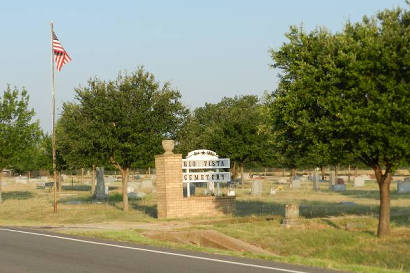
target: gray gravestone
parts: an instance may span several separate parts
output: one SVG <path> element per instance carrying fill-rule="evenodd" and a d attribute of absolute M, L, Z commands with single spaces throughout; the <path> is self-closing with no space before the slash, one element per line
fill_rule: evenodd
<path fill-rule="evenodd" d="M 96 169 L 96 173 L 97 183 L 95 189 L 94 195 L 94 199 L 99 200 L 97 201 L 105 200 L 107 196 L 105 191 L 104 176 L 104 168 L 102 167 L 97 167 Z"/>
<path fill-rule="evenodd" d="M 319 178 L 320 180 L 320 175 L 315 172 L 313 176 L 313 188 L 314 190 L 318 190 L 320 189 Z"/>
<path fill-rule="evenodd" d="M 397 184 L 397 193 L 410 193 L 410 180 L 408 183 L 405 179 L 404 181 L 398 181 Z"/>
<path fill-rule="evenodd" d="M 354 178 L 354 187 L 361 187 L 365 185 L 365 177 L 361 176 L 358 176 Z"/>
<path fill-rule="evenodd" d="M 151 189 L 151 191 L 153 187 L 153 183 L 152 180 L 148 179 L 149 180 L 143 180 L 141 186 L 142 189 Z"/>
<path fill-rule="evenodd" d="M 301 179 L 297 178 L 299 177 L 294 177 L 292 180 L 291 184 L 291 188 L 300 188 L 301 184 Z"/>
<path fill-rule="evenodd" d="M 146 193 L 142 192 L 129 192 L 128 194 L 128 198 L 130 199 L 134 199 L 138 200 L 139 199 L 143 199 L 146 195 Z"/>
<path fill-rule="evenodd" d="M 262 180 L 256 180 L 252 181 L 252 187 L 251 194 L 254 195 L 261 196 L 262 194 Z"/>
<path fill-rule="evenodd" d="M 109 175 L 111 176 L 106 176 L 105 179 L 105 184 L 109 184 L 114 183 L 116 179 L 115 176 Z"/>
<path fill-rule="evenodd" d="M 337 185 L 332 185 L 332 190 L 336 192 L 346 191 L 346 185 L 344 184 L 335 184 Z"/>
<path fill-rule="evenodd" d="M 282 224 L 283 227 L 289 227 L 294 226 L 299 224 L 299 206 L 296 204 L 287 204 L 285 207 L 285 217 Z"/>
<path fill-rule="evenodd" d="M 336 180 L 335 176 L 333 172 L 330 172 L 329 177 L 329 188 L 330 188 L 334 187 L 332 186 L 336 184 Z"/>

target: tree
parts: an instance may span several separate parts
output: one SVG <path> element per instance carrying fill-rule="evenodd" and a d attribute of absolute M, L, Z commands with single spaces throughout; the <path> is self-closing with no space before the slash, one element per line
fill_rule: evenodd
<path fill-rule="evenodd" d="M 97 148 L 94 137 L 99 135 L 99 131 L 94 127 L 92 126 L 87 117 L 82 116 L 81 106 L 73 103 L 64 103 L 61 116 L 57 123 L 56 131 L 57 145 L 57 169 L 61 171 L 61 169 L 70 169 L 87 168 L 91 167 L 92 171 L 91 192 L 94 193 L 95 187 L 95 167 L 99 165 L 103 166 L 109 163 L 104 157 L 104 153 Z"/>
<path fill-rule="evenodd" d="M 51 137 L 41 131 L 40 130 L 40 134 L 33 141 L 24 151 L 20 153 L 19 159 L 13 166 L 18 173 L 29 172 L 37 170 L 46 170 L 52 173 L 52 165 L 51 142 Z"/>
<path fill-rule="evenodd" d="M 15 165 L 23 155 L 22 153 L 37 139 L 40 133 L 39 125 L 38 121 L 33 122 L 32 119 L 34 115 L 33 109 L 29 109 L 29 97 L 25 89 L 19 90 L 17 88 L 11 89 L 9 85 L 0 98 L 0 203 L 1 201 L 1 177 L 3 169 Z"/>
<path fill-rule="evenodd" d="M 325 160 L 331 162 L 346 160 L 362 162 L 374 170 L 380 192 L 379 224 L 377 233 L 380 238 L 390 233 L 390 185 L 393 171 L 403 161 L 410 161 L 410 85 L 410 15 L 409 10 L 398 9 L 381 11 L 373 18 L 364 17 L 361 22 L 353 24 L 348 22 L 341 33 L 332 34 L 321 28 L 306 34 L 302 29 L 292 27 L 286 37 L 290 40 L 277 51 L 272 49 L 273 67 L 280 69 L 281 82 L 274 96 L 274 101 L 271 107 L 274 131 L 282 138 L 287 131 L 293 132 L 287 144 L 295 139 L 302 145 L 306 145 L 307 151 L 318 150 L 331 156 Z"/>
<path fill-rule="evenodd" d="M 266 135 L 258 128 L 264 123 L 263 106 L 260 102 L 257 96 L 248 95 L 239 97 L 229 98 L 223 98 L 218 104 L 212 104 L 208 103 L 203 107 L 197 108 L 194 113 L 190 118 L 179 136 L 179 149 L 185 152 L 199 147 L 211 149 L 217 152 L 220 156 L 229 157 L 234 164 L 239 164 L 243 173 L 243 164 L 269 164 L 272 160 L 272 150 L 269 143 L 266 142 Z"/>
<path fill-rule="evenodd" d="M 146 72 L 140 67 L 136 72 L 129 74 L 120 74 L 116 80 L 107 82 L 95 79 L 89 81 L 88 87 L 76 89 L 77 106 L 70 106 L 74 109 L 79 111 L 78 120 L 71 121 L 85 124 L 84 130 L 80 130 L 82 144 L 79 149 L 87 149 L 87 153 L 96 153 L 102 159 L 111 164 L 121 172 L 122 180 L 123 210 L 128 211 L 128 197 L 127 193 L 128 173 L 130 167 L 144 167 L 152 166 L 154 161 L 154 155 L 162 152 L 161 141 L 165 138 L 174 138 L 187 115 L 187 111 L 180 101 L 181 96 L 179 92 L 171 88 L 169 82 L 162 85 L 156 81 L 153 74 Z M 87 142 L 83 141 L 84 137 L 88 138 Z"/>

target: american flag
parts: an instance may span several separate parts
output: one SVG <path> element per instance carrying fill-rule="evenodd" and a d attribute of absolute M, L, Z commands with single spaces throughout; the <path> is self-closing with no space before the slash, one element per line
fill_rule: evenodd
<path fill-rule="evenodd" d="M 61 44 L 53 30 L 53 36 L 52 45 L 54 56 L 55 61 L 57 70 L 60 71 L 63 65 L 69 63 L 71 60 L 70 56 L 67 53 Z"/>

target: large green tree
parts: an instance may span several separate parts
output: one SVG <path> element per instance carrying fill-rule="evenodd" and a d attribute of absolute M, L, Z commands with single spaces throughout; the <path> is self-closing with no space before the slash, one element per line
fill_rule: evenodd
<path fill-rule="evenodd" d="M 12 89 L 9 85 L 0 98 L 0 203 L 1 201 L 2 172 L 4 168 L 12 167 L 17 164 L 24 155 L 23 153 L 33 144 L 38 137 L 40 133 L 39 125 L 38 121 L 33 121 L 34 110 L 29 108 L 29 97 L 25 89 L 20 90 L 16 88 Z"/>
<path fill-rule="evenodd" d="M 48 135 L 41 132 L 39 136 L 30 143 L 24 151 L 20 153 L 19 159 L 13 166 L 15 170 L 20 173 L 33 171 L 40 170 L 46 170 L 52 173 L 52 165 L 51 142 L 51 137 Z"/>
<path fill-rule="evenodd" d="M 122 175 L 123 207 L 124 211 L 128 211 L 128 198 L 127 193 L 128 173 L 130 167 L 144 167 L 153 166 L 154 155 L 162 152 L 161 141 L 166 138 L 174 138 L 184 121 L 187 111 L 180 101 L 181 95 L 177 90 L 171 88 L 169 83 L 161 84 L 155 80 L 154 75 L 139 68 L 136 72 L 128 74 L 120 74 L 116 80 L 106 82 L 96 79 L 90 80 L 87 87 L 75 89 L 77 105 L 65 105 L 64 110 L 74 113 L 74 118 L 67 119 L 63 122 L 76 123 L 80 122 L 84 127 L 66 124 L 65 128 L 74 128 L 76 133 L 67 135 L 69 139 L 82 145 L 76 148 L 80 151 L 79 155 L 87 161 L 94 158 L 111 164 L 120 171 Z"/>
<path fill-rule="evenodd" d="M 347 160 L 355 162 L 360 161 L 374 170 L 380 192 L 380 202 L 378 236 L 382 237 L 390 233 L 390 186 L 393 171 L 401 162 L 409 160 L 410 154 L 410 69 L 410 11 L 399 9 L 385 10 L 370 18 L 364 17 L 362 21 L 355 24 L 348 22 L 341 33 L 332 34 L 321 28 L 308 33 L 293 26 L 287 35 L 288 41 L 278 50 L 272 50 L 273 67 L 280 70 L 281 82 L 274 96 L 274 101 L 270 107 L 273 121 L 273 129 L 276 133 L 276 138 L 288 146 L 294 141 L 297 145 L 306 146 L 306 155 L 315 150 L 328 154 L 321 159 L 331 162 Z M 285 135 L 291 131 L 290 139 Z"/>
<path fill-rule="evenodd" d="M 205 148 L 213 150 L 223 157 L 229 157 L 233 163 L 239 165 L 243 171 L 243 164 L 268 165 L 272 163 L 272 150 L 269 143 L 266 141 L 267 135 L 260 128 L 264 123 L 264 116 L 263 105 L 257 96 L 248 95 L 231 98 L 224 98 L 218 103 L 214 104 L 208 103 L 203 107 L 197 108 L 188 120 L 179 136 L 178 148 L 184 153 L 194 149 Z"/>

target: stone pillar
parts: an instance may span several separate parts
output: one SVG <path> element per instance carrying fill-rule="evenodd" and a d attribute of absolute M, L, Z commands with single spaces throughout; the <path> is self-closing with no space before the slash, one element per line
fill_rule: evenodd
<path fill-rule="evenodd" d="M 157 195 L 158 200 L 157 204 L 158 218 L 168 218 L 177 216 L 178 205 L 181 204 L 183 197 L 182 172 L 182 154 L 174 154 L 172 151 L 174 147 L 174 140 L 163 140 L 162 145 L 165 151 L 164 154 L 155 156 L 156 179 Z"/>

